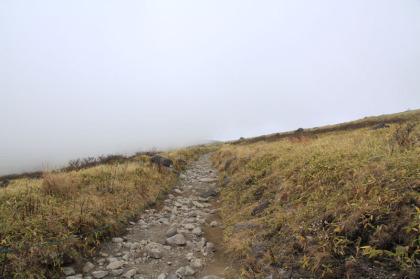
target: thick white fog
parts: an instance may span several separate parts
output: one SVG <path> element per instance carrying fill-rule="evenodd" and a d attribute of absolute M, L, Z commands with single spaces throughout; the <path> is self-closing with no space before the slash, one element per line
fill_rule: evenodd
<path fill-rule="evenodd" d="M 113 153 L 131 154 L 135 151 L 172 148 L 212 140 L 226 140 L 337 123 L 369 116 L 420 108 L 420 2 L 415 0 L 389 1 L 309 1 L 246 1 L 242 0 L 222 1 L 157 1 L 31 1 L 5 0 L 0 6 L 0 174 L 41 169 L 43 164 L 53 167 L 61 166 L 70 159 Z"/>

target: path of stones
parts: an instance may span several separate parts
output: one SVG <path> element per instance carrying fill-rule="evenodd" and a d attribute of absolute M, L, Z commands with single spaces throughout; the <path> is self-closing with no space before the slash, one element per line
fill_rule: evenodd
<path fill-rule="evenodd" d="M 217 195 L 217 171 L 212 167 L 209 154 L 205 154 L 189 166 L 185 173 L 181 174 L 180 179 L 173 191 L 162 204 L 154 209 L 145 210 L 144 214 L 140 216 L 137 222 L 131 222 L 127 229 L 128 233 L 124 236 L 113 238 L 110 242 L 105 242 L 100 246 L 97 256 L 78 266 L 64 268 L 65 279 L 87 278 L 156 278 L 160 279 L 193 278 L 213 279 L 224 278 L 239 278 L 237 271 L 223 250 L 221 221 L 217 208 L 220 203 Z"/>

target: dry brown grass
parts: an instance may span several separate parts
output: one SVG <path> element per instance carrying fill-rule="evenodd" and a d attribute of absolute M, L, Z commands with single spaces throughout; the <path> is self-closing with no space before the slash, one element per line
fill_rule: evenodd
<path fill-rule="evenodd" d="M 80 179 L 73 174 L 69 174 L 61 172 L 56 173 L 44 173 L 42 183 L 42 189 L 44 193 L 48 195 L 55 196 L 63 198 L 72 198 L 79 194 L 80 194 Z"/>
<path fill-rule="evenodd" d="M 307 137 L 304 142 L 297 137 L 268 142 L 260 141 L 252 143 L 224 146 L 212 159 L 221 172 L 221 183 L 229 176 L 232 180 L 221 192 L 223 199 L 222 214 L 226 225 L 225 236 L 228 243 L 233 243 L 230 250 L 237 254 L 243 263 L 244 277 L 259 278 L 280 270 L 293 271 L 295 276 L 306 276 L 318 278 L 350 278 L 369 277 L 380 278 L 395 273 L 397 277 L 418 278 L 420 268 L 420 183 L 419 170 L 420 144 L 419 140 L 420 128 L 416 121 L 393 125 L 389 128 L 372 131 L 365 129 L 337 131 Z M 270 250 L 261 261 L 256 262 L 251 259 L 248 252 L 254 243 L 264 243 Z M 256 231 L 245 229 L 236 234 L 233 229 L 236 223 L 251 223 L 262 229 Z M 270 200 L 268 207 L 254 214 L 255 208 L 265 200 Z M 231 163 L 225 171 L 225 166 L 228 159 Z"/>
<path fill-rule="evenodd" d="M 121 220 L 123 221 L 103 230 L 75 239 L 68 240 L 55 244 L 36 247 L 10 252 L 7 256 L 6 275 L 15 278 L 60 278 L 60 267 L 70 259 L 74 260 L 83 255 L 93 255 L 96 246 L 104 236 L 115 234 L 124 227 L 124 223 L 134 217 L 133 213 L 140 213 L 138 210 L 149 201 L 153 201 L 158 194 L 168 189 L 177 178 L 174 173 L 166 171 L 159 171 L 158 167 L 150 162 L 150 156 L 141 154 L 135 158 L 68 172 L 44 172 L 44 179 L 13 179 L 8 187 L 0 189 L 0 243 L 2 247 L 7 246 L 13 249 L 67 238 L 94 230 Z M 202 146 L 172 151 L 161 155 L 170 158 L 175 161 L 178 157 L 190 162 L 201 154 L 217 149 L 217 147 Z M 4 259 L 2 255 L 0 262 L 0 266 Z"/>

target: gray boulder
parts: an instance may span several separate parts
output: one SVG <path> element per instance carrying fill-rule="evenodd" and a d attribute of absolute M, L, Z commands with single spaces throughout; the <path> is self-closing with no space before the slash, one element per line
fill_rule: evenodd
<path fill-rule="evenodd" d="M 171 167 L 169 166 L 173 165 L 173 161 L 167 158 L 162 157 L 157 155 L 155 155 L 151 158 L 151 162 L 156 164 L 165 166 L 166 167 Z"/>

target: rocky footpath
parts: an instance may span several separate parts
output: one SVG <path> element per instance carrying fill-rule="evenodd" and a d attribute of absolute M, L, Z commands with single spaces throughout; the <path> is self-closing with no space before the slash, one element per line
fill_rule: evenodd
<path fill-rule="evenodd" d="M 180 176 L 180 180 L 164 202 L 154 209 L 145 210 L 144 214 L 140 216 L 137 222 L 130 222 L 126 235 L 114 238 L 110 241 L 103 243 L 95 257 L 77 266 L 64 268 L 64 278 L 68 279 L 81 278 L 87 279 L 114 278 L 156 278 L 161 279 L 194 278 L 213 279 L 238 277 L 237 272 L 227 256 L 223 251 L 222 232 L 222 226 L 217 208 L 218 202 L 217 171 L 211 166 L 210 153 L 202 156 L 195 162 Z"/>

